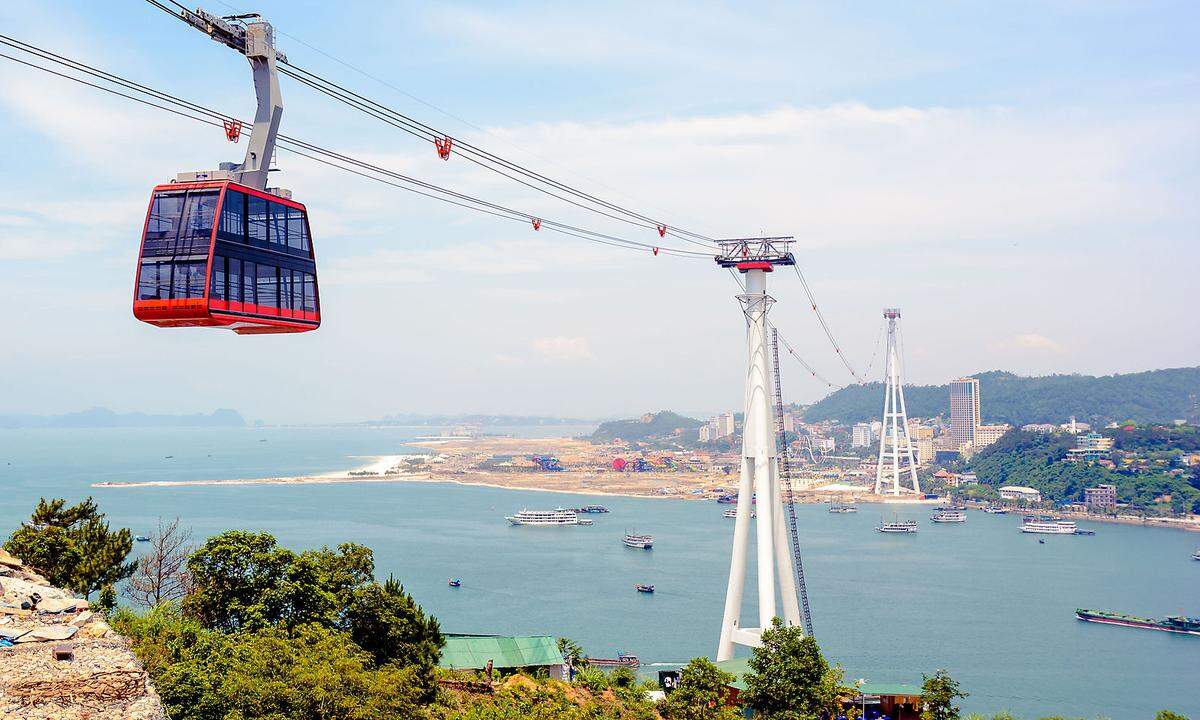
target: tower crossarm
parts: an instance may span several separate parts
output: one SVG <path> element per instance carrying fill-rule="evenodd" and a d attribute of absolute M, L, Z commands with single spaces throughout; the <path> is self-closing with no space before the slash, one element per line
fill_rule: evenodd
<path fill-rule="evenodd" d="M 284 53 L 272 47 L 269 42 L 265 45 L 243 25 L 237 21 L 253 20 L 257 23 L 262 22 L 261 16 L 256 13 L 222 17 L 208 12 L 201 8 L 194 10 L 179 9 L 178 16 L 186 23 L 209 36 L 213 40 L 221 43 L 249 57 L 263 57 L 267 52 L 271 52 L 276 60 L 287 63 L 287 58 Z"/>
<path fill-rule="evenodd" d="M 790 249 L 794 240 L 793 236 L 778 236 L 774 237 L 757 237 L 724 239 L 717 241 L 721 253 L 714 258 L 720 267 L 738 267 L 750 263 L 765 263 L 768 267 L 778 265 L 795 265 L 795 259 Z"/>

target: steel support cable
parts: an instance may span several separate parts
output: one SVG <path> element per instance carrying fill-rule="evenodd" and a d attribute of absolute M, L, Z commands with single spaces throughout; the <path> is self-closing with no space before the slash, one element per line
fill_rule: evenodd
<path fill-rule="evenodd" d="M 869 377 L 871 369 L 878 355 L 878 351 L 881 345 L 882 338 L 884 334 L 885 320 L 881 319 L 881 320 L 875 343 L 870 360 L 863 373 L 863 377 Z"/>
<path fill-rule="evenodd" d="M 634 202 L 642 201 L 612 186 L 571 169 L 562 163 L 518 145 L 510 140 L 451 112 L 429 102 L 393 84 L 291 34 L 276 27 L 276 32 L 337 63 L 400 94 L 472 129 L 490 136 L 503 143 L 545 162 L 555 165 L 587 181 L 612 191 Z M 215 0 L 236 14 L 242 12 L 224 0 Z M 168 0 L 182 9 L 187 9 L 180 3 Z M 172 15 L 176 14 L 168 8 L 162 8 Z M 152 4 L 160 6 L 155 0 L 149 0 Z"/>
<path fill-rule="evenodd" d="M 622 213 L 641 222 L 628 221 L 639 226 L 653 229 L 661 225 L 667 227 L 667 233 L 708 248 L 714 248 L 715 239 L 704 235 L 672 226 L 664 222 L 602 199 L 496 155 L 461 139 L 456 138 L 384 105 L 287 61 L 283 72 L 294 79 L 299 79 L 297 72 L 308 76 L 310 87 L 316 87 L 315 83 L 325 86 L 317 89 L 348 104 L 346 97 L 354 98 L 359 104 L 366 104 L 406 125 L 410 130 L 410 134 L 425 133 L 425 139 L 431 142 L 435 139 L 450 138 L 454 145 L 465 158 L 472 153 L 485 161 L 512 171 L 605 208 Z M 500 172 L 492 165 L 476 162 L 482 166 Z M 544 188 L 528 185 L 538 190 L 552 195 Z M 692 237 L 706 242 L 698 242 Z"/>
<path fill-rule="evenodd" d="M 641 228 L 655 229 L 652 225 L 598 209 L 531 183 L 490 164 L 490 160 L 483 160 L 468 154 L 462 153 L 463 159 L 485 169 L 495 172 L 524 186 L 555 198 L 582 209 Z M 402 131 L 422 139 L 431 139 L 422 133 L 379 112 L 359 101 L 331 91 L 305 78 L 284 69 L 281 72 L 303 84 Z M 715 252 L 717 248 L 682 237 L 681 240 L 705 247 Z"/>
<path fill-rule="evenodd" d="M 815 378 L 829 387 L 837 389 L 841 387 L 836 385 L 829 381 L 821 375 L 795 351 L 794 347 L 779 333 L 778 337 L 788 351 L 789 355 L 797 361 Z M 745 293 L 745 286 L 733 268 L 727 268 L 731 277 L 741 290 Z M 767 318 L 766 326 L 778 333 L 777 327 Z"/>
<path fill-rule="evenodd" d="M 842 363 L 854 378 L 862 385 L 863 381 L 845 356 L 836 340 L 815 300 L 814 296 L 798 264 L 791 265 L 798 277 L 814 312 L 828 339 Z"/>
<path fill-rule="evenodd" d="M 590 202 L 624 214 L 650 224 L 643 227 L 665 226 L 668 233 L 684 241 L 699 245 L 711 250 L 715 242 L 713 238 L 676 227 L 582 191 L 500 157 L 467 142 L 444 133 L 428 125 L 289 62 L 283 61 L 285 68 L 280 71 L 296 80 L 300 79 L 296 73 L 302 73 L 312 80 L 308 85 L 355 107 L 344 98 L 337 95 L 335 91 L 317 87 L 314 83 L 320 84 L 372 106 L 407 126 L 406 132 L 431 142 L 435 139 L 450 138 L 459 147 L 461 155 L 464 148 L 493 163 Z M 181 20 L 183 12 L 177 13 L 156 0 L 146 0 L 150 4 Z M 516 179 L 491 165 L 477 160 L 476 164 L 499 173 L 510 179 Z M 523 182 L 527 186 L 560 199 L 564 198 L 543 188 Z M 573 203 L 594 212 L 613 217 L 590 206 Z M 180 3 L 169 0 L 184 12 L 193 13 Z M 698 242 L 691 238 L 698 238 L 707 242 Z M 377 114 L 371 114 L 378 119 L 383 119 Z"/>
<path fill-rule="evenodd" d="M 392 183 L 385 183 L 428 197 L 478 211 L 484 212 L 483 208 L 491 208 L 499 212 L 486 212 L 492 215 L 525 221 L 539 220 L 542 227 L 584 239 L 594 240 L 600 243 L 639 251 L 652 250 L 673 256 L 710 259 L 709 254 L 677 248 L 658 246 L 600 233 L 553 220 L 541 219 L 534 215 L 483 200 L 391 171 L 289 136 L 279 135 L 280 148 L 293 152 L 298 152 L 284 145 L 290 144 L 361 167 L 366 170 L 394 177 L 404 182 L 460 199 L 465 202 L 454 202 L 445 197 L 418 191 Z M 1 55 L 6 59 L 127 99 L 210 125 L 221 127 L 224 120 L 238 120 L 232 117 L 104 71 L 0 34 L 0 43 L 114 84 L 190 110 L 208 118 L 200 117 L 103 86 L 7 55 Z M 343 170 L 350 171 L 343 166 L 302 153 L 297 153 Z M 379 178 L 360 173 L 355 173 L 381 182 Z"/>

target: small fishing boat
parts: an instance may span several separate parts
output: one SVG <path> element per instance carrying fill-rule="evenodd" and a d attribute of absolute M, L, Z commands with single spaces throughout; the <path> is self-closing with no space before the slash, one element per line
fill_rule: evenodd
<path fill-rule="evenodd" d="M 640 661 L 636 655 L 628 654 L 618 651 L 617 658 L 587 658 L 588 664 L 592 666 L 601 667 L 616 667 L 623 666 L 635 669 L 639 667 Z"/>
<path fill-rule="evenodd" d="M 991 514 L 1006 514 L 1009 512 L 1007 508 L 999 505 L 992 504 L 982 507 L 983 512 Z"/>
<path fill-rule="evenodd" d="M 1045 540 L 1043 538 L 1039 538 L 1038 540 L 1038 544 L 1045 544 Z"/>
<path fill-rule="evenodd" d="M 832 503 L 828 510 L 829 513 L 842 514 L 854 513 L 858 512 L 858 508 L 855 505 L 839 503 Z"/>
<path fill-rule="evenodd" d="M 461 586 L 462 582 L 460 578 L 448 578 L 448 586 L 451 587 L 456 588 Z"/>
<path fill-rule="evenodd" d="M 1193 554 L 1192 559 L 1198 561 L 1200 561 L 1200 549 L 1196 549 L 1198 550 Z"/>
<path fill-rule="evenodd" d="M 655 586 L 652 584 L 635 584 L 635 588 L 637 592 L 642 593 L 646 593 L 651 594 L 655 592 Z"/>
<path fill-rule="evenodd" d="M 134 539 L 138 542 L 150 542 L 150 537 L 143 535 L 137 535 Z"/>
<path fill-rule="evenodd" d="M 623 544 L 628 547 L 647 550 L 652 549 L 653 543 L 653 536 L 626 532 L 623 537 Z"/>
<path fill-rule="evenodd" d="M 581 508 L 576 509 L 576 513 L 601 514 L 611 512 L 607 507 L 600 505 L 588 505 Z"/>

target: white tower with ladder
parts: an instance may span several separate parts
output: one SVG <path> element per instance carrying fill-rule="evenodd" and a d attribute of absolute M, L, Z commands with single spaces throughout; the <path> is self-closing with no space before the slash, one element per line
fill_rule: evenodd
<path fill-rule="evenodd" d="M 802 627 L 802 616 L 798 599 L 795 573 L 780 490 L 774 414 L 772 372 L 767 335 L 767 313 L 775 300 L 766 293 L 766 278 L 776 265 L 794 265 L 794 259 L 789 249 L 791 238 L 755 238 L 720 241 L 722 253 L 715 259 L 722 268 L 734 268 L 744 276 L 744 293 L 738 295 L 747 324 L 747 372 L 745 384 L 743 447 L 732 555 L 721 633 L 716 657 L 718 661 L 732 659 L 735 645 L 759 647 L 761 633 L 777 615 L 777 600 L 781 600 L 783 621 L 788 625 Z M 749 549 L 751 514 L 756 509 L 755 546 L 757 561 L 758 627 L 741 627 L 742 603 Z"/>
<path fill-rule="evenodd" d="M 908 427 L 897 348 L 897 322 L 900 317 L 900 308 L 885 308 L 883 317 L 888 320 L 882 427 L 874 493 L 881 494 L 886 493 L 885 486 L 890 482 L 892 495 L 899 495 L 901 491 L 901 475 L 906 474 L 911 478 L 911 492 L 919 493 L 920 489 Z"/>

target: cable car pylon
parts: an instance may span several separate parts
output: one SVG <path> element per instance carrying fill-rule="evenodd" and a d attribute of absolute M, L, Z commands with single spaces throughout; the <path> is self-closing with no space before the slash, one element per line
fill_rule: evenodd
<path fill-rule="evenodd" d="M 766 291 L 766 278 L 775 266 L 795 265 L 790 248 L 792 237 L 761 237 L 717 241 L 722 252 L 715 259 L 719 267 L 736 270 L 745 276 L 744 292 L 738 295 L 747 326 L 747 355 L 742 458 L 731 562 L 720 637 L 716 657 L 718 661 L 732 659 L 736 645 L 761 647 L 761 634 L 777 615 L 777 597 L 782 597 L 782 618 L 788 626 L 802 626 L 802 618 L 780 490 L 769 352 L 767 342 L 767 314 L 774 300 Z M 749 547 L 751 512 L 757 509 L 756 534 L 758 609 L 758 627 L 741 628 L 741 614 Z"/>
<path fill-rule="evenodd" d="M 212 327 L 230 329 L 239 334 L 297 333 L 314 330 L 321 324 L 314 250 L 306 207 L 292 198 L 289 190 L 266 187 L 282 118 L 283 108 L 276 62 L 286 62 L 286 56 L 274 47 L 274 28 L 257 14 L 219 17 L 202 10 L 182 10 L 179 17 L 214 40 L 244 54 L 251 66 L 257 101 L 255 119 L 242 163 L 221 162 L 218 169 L 178 173 L 171 183 L 154 187 L 140 246 L 133 310 L 135 318 L 159 327 Z M 226 138 L 235 142 L 241 135 L 240 121 L 224 120 Z"/>

